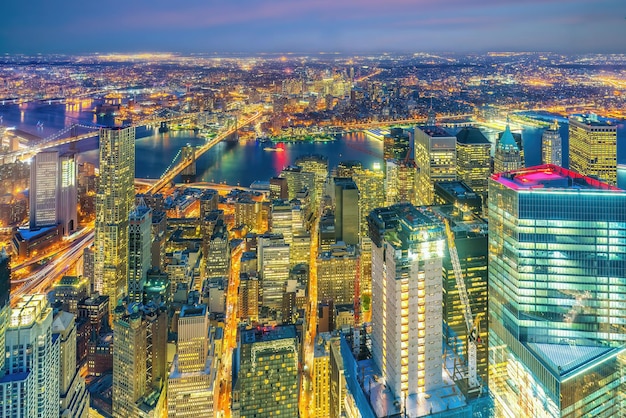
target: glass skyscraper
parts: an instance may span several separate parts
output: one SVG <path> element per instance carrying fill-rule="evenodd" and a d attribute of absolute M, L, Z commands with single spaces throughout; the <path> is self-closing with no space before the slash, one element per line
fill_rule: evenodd
<path fill-rule="evenodd" d="M 526 416 L 584 416 L 605 417 L 614 416 L 619 412 L 625 378 L 621 367 L 626 335 L 626 192 L 594 179 L 554 165 L 544 165 L 491 176 L 489 191 L 489 314 L 490 386 L 500 415 L 509 417 Z"/>

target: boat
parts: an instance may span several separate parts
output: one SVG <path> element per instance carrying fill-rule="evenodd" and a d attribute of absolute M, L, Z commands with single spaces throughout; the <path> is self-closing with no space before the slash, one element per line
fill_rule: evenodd
<path fill-rule="evenodd" d="M 268 147 L 264 147 L 263 150 L 265 151 L 282 152 L 285 150 L 282 148 Z"/>

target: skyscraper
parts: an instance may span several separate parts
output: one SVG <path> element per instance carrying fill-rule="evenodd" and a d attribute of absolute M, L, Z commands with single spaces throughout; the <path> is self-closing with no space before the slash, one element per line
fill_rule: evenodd
<path fill-rule="evenodd" d="M 284 287 L 289 277 L 290 265 L 290 246 L 284 242 L 283 236 L 271 234 L 266 234 L 258 237 L 257 255 L 258 271 L 260 275 L 262 288 L 262 306 L 272 309 L 279 310 L 282 306 L 282 296 L 284 291 Z"/>
<path fill-rule="evenodd" d="M 237 380 L 234 384 L 233 397 L 233 410 L 242 418 L 262 418 L 279 416 L 290 417 L 298 417 L 298 345 L 295 326 L 281 326 L 276 327 L 246 330 L 241 332 L 238 350 Z"/>
<path fill-rule="evenodd" d="M 0 378 L 0 416 L 9 418 L 32 417 L 54 417 L 59 415 L 59 340 L 52 337 L 52 309 L 47 301 L 46 295 L 26 295 L 12 308 L 6 335 L 5 375 Z"/>
<path fill-rule="evenodd" d="M 391 159 L 400 160 L 404 160 L 410 152 L 410 136 L 409 132 L 405 132 L 402 128 L 391 128 L 389 134 L 384 136 L 383 141 L 383 157 L 384 161 Z M 410 159 L 412 156 L 408 155 Z"/>
<path fill-rule="evenodd" d="M 151 267 L 152 257 L 151 251 L 152 247 L 151 231 L 152 225 L 151 210 L 141 198 L 139 204 L 131 212 L 129 216 L 129 254 L 128 258 L 129 262 L 128 275 L 128 294 L 130 302 L 142 302 L 143 298 L 143 288 L 146 278 L 146 274 Z"/>
<path fill-rule="evenodd" d="M 60 400 L 61 408 L 60 417 L 85 418 L 88 416 L 89 404 L 89 393 L 86 388 L 85 380 L 77 368 L 77 333 L 75 321 L 75 315 L 64 311 L 60 311 L 55 316 L 52 325 L 52 330 L 53 334 L 59 341 L 60 348 L 59 375 Z"/>
<path fill-rule="evenodd" d="M 470 127 L 466 127 L 461 129 L 456 135 L 457 141 L 457 174 L 458 180 L 464 181 L 473 191 L 485 197 L 488 190 L 488 181 L 490 174 L 490 158 L 491 144 L 478 128 Z"/>
<path fill-rule="evenodd" d="M 355 247 L 339 243 L 331 246 L 331 251 L 320 253 L 317 260 L 317 273 L 318 301 L 333 301 L 334 304 L 342 304 L 353 303 L 355 296 L 355 280 L 357 272 L 357 256 Z"/>
<path fill-rule="evenodd" d="M 385 163 L 386 168 L 385 187 L 385 201 L 388 206 L 396 203 L 407 202 L 416 204 L 418 200 L 417 179 L 418 174 L 415 162 L 409 161 L 387 160 Z"/>
<path fill-rule="evenodd" d="M 542 135 L 542 164 L 553 164 L 559 166 L 563 166 L 562 152 L 562 142 L 557 121 L 555 120 L 553 125 L 548 129 L 545 130 Z"/>
<path fill-rule="evenodd" d="M 359 243 L 359 231 L 360 225 L 359 214 L 359 191 L 355 183 L 352 179 L 342 178 L 334 178 L 335 220 L 335 226 L 336 240 L 345 242 L 346 244 L 355 245 Z"/>
<path fill-rule="evenodd" d="M 54 151 L 39 152 L 34 158 L 31 167 L 31 177 L 29 194 L 30 206 L 29 225 L 31 229 L 61 224 L 63 234 L 67 235 L 73 232 L 77 227 L 77 167 L 74 154 L 65 154 L 60 157 L 58 152 Z"/>
<path fill-rule="evenodd" d="M 385 194 L 384 190 L 385 176 L 382 170 L 376 170 L 362 169 L 358 165 L 354 170 L 352 177 L 357 186 L 359 193 L 359 201 L 360 233 L 361 237 L 367 237 L 367 215 L 375 208 L 385 206 Z"/>
<path fill-rule="evenodd" d="M 4 375 L 5 350 L 6 348 L 5 342 L 6 334 L 10 312 L 10 298 L 11 278 L 10 259 L 4 247 L 0 251 L 0 376 Z"/>
<path fill-rule="evenodd" d="M 178 323 L 177 353 L 174 358 L 168 379 L 168 416 L 177 418 L 205 416 L 213 416 L 213 406 L 214 386 L 216 371 L 209 351 L 213 347 L 215 330 L 209 331 L 208 311 L 206 305 L 184 305 L 181 310 Z"/>
<path fill-rule="evenodd" d="M 444 224 L 430 212 L 406 203 L 376 209 L 369 215 L 370 237 L 373 243 L 372 261 L 372 356 L 391 392 L 398 398 L 406 397 L 440 387 L 442 383 L 442 262 L 445 246 Z"/>
<path fill-rule="evenodd" d="M 112 413 L 114 417 L 124 418 L 134 416 L 140 417 L 157 416 L 164 414 L 166 409 L 165 404 L 166 395 L 165 386 L 166 370 L 167 324 L 167 314 L 157 308 L 136 306 L 129 315 L 121 304 L 115 310 L 114 344 L 113 357 Z M 144 411 L 148 411 L 154 415 L 149 415 Z"/>
<path fill-rule="evenodd" d="M 36 229 L 43 226 L 57 225 L 58 186 L 59 170 L 58 152 L 54 151 L 36 153 L 31 166 L 31 177 L 29 194 L 30 204 L 30 213 L 29 220 L 31 229 Z"/>
<path fill-rule="evenodd" d="M 110 313 L 117 306 L 117 302 L 126 294 L 127 289 L 129 222 L 129 215 L 133 208 L 135 193 L 134 187 L 135 167 L 135 130 L 131 127 L 126 128 L 104 128 L 100 130 L 100 176 L 96 198 L 96 212 L 94 253 L 94 290 L 108 296 L 110 300 Z"/>
<path fill-rule="evenodd" d="M 423 126 L 415 129 L 415 144 L 414 159 L 417 166 L 416 188 L 417 194 L 417 203 L 424 205 L 429 205 L 433 203 L 434 195 L 434 183 L 439 181 L 452 180 L 456 180 L 457 157 L 456 148 L 457 139 L 441 128 L 436 126 Z"/>
<path fill-rule="evenodd" d="M 626 316 L 626 305 L 620 301 L 626 299 L 626 193 L 608 184 L 553 165 L 544 165 L 502 174 L 495 174 L 490 178 L 489 201 L 489 343 L 490 390 L 494 395 L 498 413 L 508 417 L 531 416 L 586 416 L 603 417 L 616 416 L 619 410 L 618 400 L 624 395 L 624 377 L 618 357 L 625 353 L 626 329 L 620 318 Z"/>
<path fill-rule="evenodd" d="M 569 165 L 571 169 L 584 175 L 598 178 L 612 185 L 616 185 L 617 177 L 617 126 L 599 120 L 595 114 L 584 116 L 573 116 L 569 118 Z"/>
<path fill-rule="evenodd" d="M 515 140 L 510 130 L 510 126 L 507 124 L 505 130 L 497 144 L 494 157 L 494 173 L 506 172 L 519 169 L 523 167 L 520 149 Z"/>

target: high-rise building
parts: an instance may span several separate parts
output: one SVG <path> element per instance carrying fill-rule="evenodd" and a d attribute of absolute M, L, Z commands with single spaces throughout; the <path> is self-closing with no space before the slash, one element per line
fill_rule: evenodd
<path fill-rule="evenodd" d="M 58 186 L 59 170 L 59 161 L 58 152 L 54 151 L 49 151 L 36 154 L 31 165 L 31 177 L 29 194 L 30 204 L 30 213 L 29 220 L 31 229 L 36 229 L 43 226 L 57 225 Z"/>
<path fill-rule="evenodd" d="M 505 131 L 501 136 L 496 146 L 494 158 L 494 173 L 506 172 L 519 169 L 523 167 L 523 164 L 520 149 L 510 130 L 510 126 L 507 124 Z"/>
<path fill-rule="evenodd" d="M 385 175 L 382 170 L 359 169 L 357 166 L 354 170 L 352 178 L 356 184 L 359 192 L 359 206 L 360 230 L 359 232 L 361 237 L 367 237 L 367 216 L 374 208 L 385 206 L 385 193 L 384 189 Z"/>
<path fill-rule="evenodd" d="M 279 416 L 290 417 L 298 417 L 298 362 L 299 344 L 294 326 L 280 326 L 276 327 L 246 330 L 242 331 L 237 350 L 239 362 L 236 366 L 236 373 L 237 379 L 233 387 L 233 412 L 242 418 L 262 418 Z"/>
<path fill-rule="evenodd" d="M 456 134 L 457 142 L 457 176 L 458 180 L 464 181 L 467 185 L 482 196 L 486 196 L 488 189 L 488 180 L 491 173 L 491 144 L 478 128 L 472 127 L 464 127 Z"/>
<path fill-rule="evenodd" d="M 60 280 L 53 285 L 54 293 L 56 302 L 61 304 L 61 309 L 78 316 L 78 303 L 89 295 L 89 284 L 86 278 L 81 276 L 63 276 Z"/>
<path fill-rule="evenodd" d="M 152 266 L 152 256 L 151 252 L 152 246 L 152 225 L 151 210 L 142 199 L 140 202 L 131 212 L 129 216 L 129 252 L 128 259 L 129 263 L 128 272 L 128 294 L 130 302 L 142 302 L 143 298 L 143 289 L 148 271 Z"/>
<path fill-rule="evenodd" d="M 315 341 L 312 377 L 312 388 L 314 404 L 314 410 L 311 415 L 315 418 L 328 418 L 330 414 L 330 351 L 329 353 L 331 335 L 328 333 L 319 333 Z"/>
<path fill-rule="evenodd" d="M 418 176 L 416 163 L 412 161 L 386 160 L 386 166 L 385 191 L 386 195 L 385 202 L 389 205 L 397 203 L 406 202 L 416 204 L 419 198 L 417 186 Z"/>
<path fill-rule="evenodd" d="M 110 298 L 110 313 L 117 305 L 117 301 L 126 295 L 128 272 L 128 260 L 129 216 L 134 204 L 135 191 L 134 187 L 135 167 L 135 131 L 133 127 L 127 128 L 104 128 L 100 130 L 100 175 L 96 199 L 96 212 L 94 253 L 94 290 Z"/>
<path fill-rule="evenodd" d="M 272 309 L 279 310 L 282 306 L 282 297 L 286 283 L 289 277 L 290 265 L 290 246 L 284 242 L 283 236 L 271 234 L 266 234 L 258 237 L 257 255 L 258 271 L 261 279 L 262 291 L 262 306 Z"/>
<path fill-rule="evenodd" d="M 33 417 L 55 417 L 59 415 L 60 396 L 59 387 L 59 340 L 52 337 L 52 310 L 45 295 L 24 295 L 11 310 L 5 342 L 6 351 L 5 366 L 5 374 L 0 379 L 0 416 L 10 418 Z"/>
<path fill-rule="evenodd" d="M 85 380 L 80 374 L 77 368 L 77 337 L 75 321 L 75 315 L 65 311 L 59 311 L 55 316 L 52 325 L 52 333 L 59 341 L 60 348 L 59 375 L 60 402 L 61 408 L 59 416 L 63 418 L 85 418 L 88 416 L 89 404 L 89 393 L 86 388 Z"/>
<path fill-rule="evenodd" d="M 5 339 L 9 320 L 10 310 L 10 298 L 11 278 L 10 257 L 7 253 L 4 247 L 0 251 L 0 376 L 4 376 L 5 349 L 6 349 Z"/>
<path fill-rule="evenodd" d="M 584 175 L 598 178 L 612 185 L 616 185 L 617 171 L 617 126 L 599 120 L 594 114 L 585 116 L 574 116 L 569 118 L 569 165 L 571 169 Z"/>
<path fill-rule="evenodd" d="M 294 163 L 297 166 L 301 167 L 303 172 L 312 173 L 314 174 L 314 187 L 310 190 L 313 194 L 313 202 L 319 202 L 323 196 L 324 186 L 329 173 L 328 158 L 322 155 L 306 155 L 297 158 Z"/>
<path fill-rule="evenodd" d="M 30 209 L 29 224 L 31 229 L 61 224 L 62 232 L 67 235 L 73 232 L 77 227 L 77 167 L 74 154 L 65 154 L 60 157 L 57 151 L 39 152 L 34 158 L 31 167 L 31 184 L 29 193 L 30 203 Z"/>
<path fill-rule="evenodd" d="M 228 277 L 230 262 L 230 252 L 228 234 L 226 227 L 223 222 L 218 222 L 210 238 L 207 252 L 205 258 L 205 264 L 206 278 L 215 278 Z"/>
<path fill-rule="evenodd" d="M 361 162 L 356 160 L 352 160 L 348 161 L 342 161 L 338 163 L 337 167 L 336 176 L 339 177 L 350 178 L 354 179 L 354 174 L 359 171 L 363 171 L 363 167 Z"/>
<path fill-rule="evenodd" d="M 270 199 L 274 200 L 275 199 L 288 199 L 288 190 L 287 179 L 282 177 L 273 177 L 269 179 L 270 185 Z"/>
<path fill-rule="evenodd" d="M 352 179 L 344 178 L 334 178 L 335 220 L 335 228 L 336 240 L 351 245 L 357 245 L 359 241 L 359 230 L 360 226 L 359 211 L 359 191 L 355 183 Z"/>
<path fill-rule="evenodd" d="M 369 215 L 370 235 L 373 244 L 372 255 L 372 354 L 374 362 L 381 372 L 387 386 L 398 399 L 429 391 L 442 386 L 442 262 L 445 247 L 444 224 L 431 212 L 407 203 L 376 209 Z"/>
<path fill-rule="evenodd" d="M 316 178 L 319 174 L 312 172 L 305 171 L 305 170 L 298 166 L 288 166 L 280 172 L 280 177 L 285 178 L 287 183 L 288 199 L 290 200 L 296 198 L 299 192 L 305 189 L 309 191 L 315 197 L 315 182 Z"/>
<path fill-rule="evenodd" d="M 345 372 L 346 372 L 341 351 L 341 341 L 339 337 L 334 337 L 330 339 L 329 348 L 330 383 L 329 407 L 330 418 L 342 418 L 347 411 L 346 410 L 344 400 L 346 398 L 347 388 L 347 384 L 345 376 Z"/>
<path fill-rule="evenodd" d="M 542 135 L 542 164 L 553 164 L 559 166 L 563 166 L 562 149 L 562 140 L 560 135 L 558 122 L 555 120 L 553 125 L 548 129 L 545 130 Z"/>
<path fill-rule="evenodd" d="M 626 192 L 600 181 L 554 165 L 544 165 L 506 173 L 494 174 L 489 181 L 489 376 L 490 392 L 494 395 L 497 412 L 506 417 L 532 416 L 551 417 L 582 416 L 611 417 L 620 414 L 624 388 L 623 357 L 625 353 L 626 329 L 620 318 L 626 316 L 626 304 L 617 302 L 626 298 Z"/>
<path fill-rule="evenodd" d="M 204 416 L 213 416 L 214 388 L 216 368 L 213 362 L 212 348 L 214 344 L 215 330 L 209 327 L 208 311 L 206 305 L 184 305 L 181 310 L 178 321 L 178 330 L 177 351 L 172 364 L 168 380 L 168 416 L 178 418 Z"/>
<path fill-rule="evenodd" d="M 414 159 L 417 166 L 416 186 L 417 196 L 417 203 L 424 205 L 429 205 L 433 203 L 434 195 L 434 183 L 439 181 L 456 180 L 457 158 L 456 147 L 457 139 L 441 128 L 437 126 L 424 126 L 415 129 L 415 142 Z"/>
<path fill-rule="evenodd" d="M 478 215 L 481 215 L 483 210 L 483 198 L 473 190 L 463 181 L 446 181 L 444 182 L 439 182 L 435 184 L 435 196 L 434 203 L 438 205 L 453 205 L 455 206 L 464 212 L 472 212 Z"/>
<path fill-rule="evenodd" d="M 449 372 L 466 397 L 475 397 L 485 392 L 488 385 L 488 323 L 487 319 L 488 297 L 488 229 L 487 222 L 475 214 L 461 211 L 457 206 L 447 205 L 443 206 L 432 206 L 428 208 L 439 217 L 447 219 L 452 230 L 473 317 L 478 326 L 478 334 L 481 342 L 476 346 L 477 372 L 480 385 L 474 388 L 469 387 L 466 374 L 453 370 L 454 361 L 445 363 Z M 469 335 L 465 321 L 463 308 L 449 251 L 446 251 L 443 263 L 443 337 L 449 353 L 457 365 L 462 364 L 464 369 L 468 356 L 467 343 Z"/>
<path fill-rule="evenodd" d="M 255 273 L 249 272 L 251 273 L 240 273 L 240 283 L 238 295 L 238 315 L 239 321 L 249 323 L 258 321 L 259 317 L 259 313 L 260 287 L 259 280 Z"/>
<path fill-rule="evenodd" d="M 120 305 L 115 310 L 114 343 L 113 358 L 112 413 L 113 417 L 142 417 L 162 416 L 166 410 L 166 390 L 165 392 L 167 337 L 167 313 L 157 308 L 132 305 L 133 312 L 128 314 L 124 306 Z"/>
<path fill-rule="evenodd" d="M 318 257 L 317 262 L 317 273 L 318 301 L 333 301 L 334 304 L 344 304 L 353 302 L 355 295 L 355 282 L 357 271 L 357 254 L 354 246 L 348 246 L 342 243 L 338 243 L 331 246 L 331 250 L 327 252 L 321 252 Z"/>
<path fill-rule="evenodd" d="M 404 131 L 402 128 L 391 128 L 389 134 L 385 135 L 383 139 L 383 158 L 385 162 L 390 159 L 399 160 L 405 160 L 407 157 L 412 158 L 409 154 L 411 147 L 410 143 L 411 139 L 409 132 Z"/>

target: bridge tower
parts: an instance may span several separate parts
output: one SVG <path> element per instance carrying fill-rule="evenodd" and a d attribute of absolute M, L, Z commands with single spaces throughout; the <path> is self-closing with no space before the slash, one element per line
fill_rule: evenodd
<path fill-rule="evenodd" d="M 162 121 L 161 123 L 160 121 L 160 126 L 158 130 L 159 133 L 165 133 L 169 131 L 169 127 L 167 122 L 166 121 Z"/>
<path fill-rule="evenodd" d="M 183 183 L 190 183 L 195 181 L 196 176 L 197 172 L 195 154 L 195 148 L 189 144 L 186 144 L 181 150 L 181 161 L 191 160 L 190 164 L 182 170 L 181 175 Z"/>

